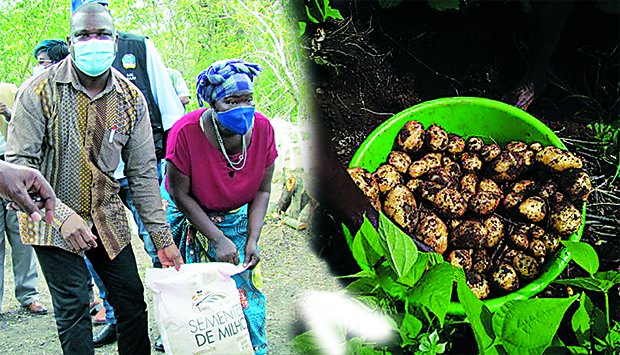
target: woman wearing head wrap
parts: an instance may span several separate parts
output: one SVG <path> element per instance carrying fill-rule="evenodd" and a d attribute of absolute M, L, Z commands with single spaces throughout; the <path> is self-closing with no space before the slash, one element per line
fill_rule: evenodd
<path fill-rule="evenodd" d="M 210 108 L 202 108 L 184 116 L 171 128 L 167 143 L 168 170 L 165 185 L 172 198 L 168 208 L 168 219 L 186 263 L 213 261 L 228 262 L 248 266 L 248 270 L 234 277 L 242 297 L 242 304 L 255 354 L 265 354 L 267 350 L 265 327 L 265 297 L 257 288 L 259 272 L 256 267 L 260 259 L 257 245 L 267 208 L 275 160 L 277 156 L 273 129 L 269 121 L 254 109 L 253 92 L 253 79 L 261 70 L 258 65 L 235 59 L 215 62 L 198 76 L 196 86 L 199 105 L 209 104 Z"/>
<path fill-rule="evenodd" d="M 55 39 L 47 40 L 47 39 L 40 42 L 34 49 L 34 57 L 37 59 L 38 63 L 33 69 L 33 74 L 35 75 L 43 71 L 50 66 L 59 62 L 69 55 L 69 49 L 67 43 L 60 39 Z"/>

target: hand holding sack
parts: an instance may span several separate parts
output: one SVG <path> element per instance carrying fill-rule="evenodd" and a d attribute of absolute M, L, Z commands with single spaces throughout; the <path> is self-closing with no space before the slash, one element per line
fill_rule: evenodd
<path fill-rule="evenodd" d="M 238 289 L 230 276 L 242 272 L 245 268 L 228 263 L 214 262 L 183 265 L 179 271 L 172 269 L 146 269 L 146 285 L 153 293 L 155 319 L 163 340 L 167 354 L 196 354 L 200 353 L 219 354 L 254 354 L 242 308 Z"/>

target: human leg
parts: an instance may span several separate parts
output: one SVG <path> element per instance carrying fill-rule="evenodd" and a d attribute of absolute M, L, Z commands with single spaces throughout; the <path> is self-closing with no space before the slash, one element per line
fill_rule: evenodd
<path fill-rule="evenodd" d="M 118 343 L 119 354 L 150 354 L 150 343 L 148 335 L 148 318 L 146 304 L 144 300 L 144 290 L 139 276 L 134 254 L 131 245 L 127 246 L 111 261 L 102 245 L 90 250 L 86 254 L 105 286 L 107 299 L 114 308 L 117 321 Z"/>
<path fill-rule="evenodd" d="M 106 311 L 106 324 L 116 324 L 117 322 L 114 313 L 114 309 L 110 304 L 107 299 L 107 292 L 106 288 L 101 279 L 97 273 L 89 259 L 85 256 L 85 262 L 95 284 L 99 290 L 99 296 L 103 303 L 104 307 Z"/>
<path fill-rule="evenodd" d="M 94 354 L 92 339 L 92 329 L 90 317 L 87 285 L 89 274 L 83 258 L 78 255 L 56 247 L 33 246 L 50 291 L 60 342 L 64 354 Z"/>

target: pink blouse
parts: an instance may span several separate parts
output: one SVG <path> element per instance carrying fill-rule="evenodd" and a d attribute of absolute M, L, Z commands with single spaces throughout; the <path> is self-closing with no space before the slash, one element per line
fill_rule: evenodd
<path fill-rule="evenodd" d="M 166 159 L 173 164 L 182 173 L 190 178 L 191 193 L 196 201 L 207 211 L 228 211 L 239 207 L 253 200 L 261 184 L 266 167 L 273 164 L 278 154 L 275 146 L 274 131 L 268 119 L 259 112 L 255 112 L 255 116 L 251 144 L 247 147 L 246 158 L 246 164 L 242 170 L 236 171 L 230 167 L 219 148 L 214 146 L 207 140 L 200 126 L 200 118 L 205 109 L 200 109 L 187 114 L 175 123 L 168 133 Z M 233 162 L 238 160 L 239 153 L 229 157 Z M 165 186 L 169 192 L 168 177 L 166 177 Z"/>

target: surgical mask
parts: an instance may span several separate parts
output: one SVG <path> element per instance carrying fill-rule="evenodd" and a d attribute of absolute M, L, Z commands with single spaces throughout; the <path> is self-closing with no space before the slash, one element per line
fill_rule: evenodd
<path fill-rule="evenodd" d="M 100 75 L 110 68 L 116 56 L 115 46 L 115 42 L 110 40 L 102 40 L 93 39 L 86 41 L 81 41 L 73 43 L 74 56 L 73 59 L 77 67 L 85 74 L 92 77 L 96 77 Z"/>
<path fill-rule="evenodd" d="M 245 106 L 239 107 L 226 111 L 222 112 L 217 112 L 218 119 L 222 126 L 234 133 L 239 135 L 243 135 L 249 130 L 253 123 L 255 107 L 251 106 Z"/>
<path fill-rule="evenodd" d="M 34 67 L 33 68 L 33 76 L 35 76 L 41 73 L 47 69 L 48 68 L 42 65 L 38 65 Z"/>

